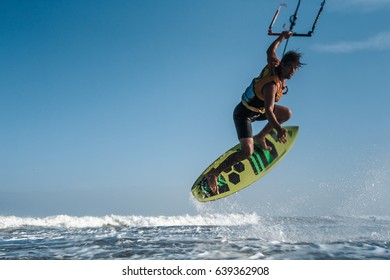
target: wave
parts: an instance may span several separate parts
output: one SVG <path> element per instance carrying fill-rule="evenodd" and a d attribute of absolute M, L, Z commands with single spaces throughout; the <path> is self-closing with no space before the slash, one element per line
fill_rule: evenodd
<path fill-rule="evenodd" d="M 270 224 L 274 223 L 279 224 L 281 220 L 305 224 L 315 222 L 326 223 L 340 221 L 346 219 L 362 220 L 375 222 L 376 221 L 390 221 L 390 217 L 367 216 L 355 217 L 341 217 L 337 216 L 327 217 L 270 217 L 261 216 L 256 213 L 246 213 L 234 214 L 230 213 L 228 214 L 182 215 L 174 216 L 137 216 L 133 215 L 129 216 L 113 215 L 99 216 L 81 216 L 81 217 L 65 215 L 60 215 L 44 217 L 28 217 L 6 216 L 0 216 L 0 229 L 28 227 L 66 228 L 89 228 L 112 227 L 159 227 L 182 226 L 238 226 L 253 225 Z"/>
<path fill-rule="evenodd" d="M 27 217 L 5 216 L 0 216 L 0 229 L 27 227 L 47 227 L 54 228 L 58 227 L 73 228 L 87 228 L 110 227 L 155 227 L 162 226 L 166 227 L 171 226 L 234 226 L 258 224 L 261 219 L 259 215 L 254 213 L 250 214 L 208 214 L 204 216 L 200 215 L 161 216 L 131 216 L 109 215 L 99 217 L 91 216 L 84 216 L 82 217 L 63 215 L 52 216 L 39 218 L 40 217 Z"/>

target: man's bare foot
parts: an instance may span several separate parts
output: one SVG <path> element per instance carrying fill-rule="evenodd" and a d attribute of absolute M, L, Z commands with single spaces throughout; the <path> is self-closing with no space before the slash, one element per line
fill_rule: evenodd
<path fill-rule="evenodd" d="M 205 175 L 206 178 L 208 182 L 208 184 L 212 193 L 212 194 L 216 195 L 219 194 L 219 188 L 217 182 L 218 184 L 218 177 L 215 173 L 215 169 L 212 169 L 210 172 Z"/>
<path fill-rule="evenodd" d="M 272 149 L 272 147 L 268 146 L 266 142 L 265 135 L 264 137 L 262 136 L 257 136 L 256 139 L 253 139 L 257 142 L 260 143 L 260 144 L 264 150 L 268 150 L 271 151 Z"/>

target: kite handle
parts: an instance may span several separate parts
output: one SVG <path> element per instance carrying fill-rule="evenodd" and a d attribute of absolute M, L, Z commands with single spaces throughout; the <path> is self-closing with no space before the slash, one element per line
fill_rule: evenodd
<path fill-rule="evenodd" d="M 317 14 L 311 29 L 306 33 L 301 33 L 293 32 L 294 26 L 295 27 L 298 17 L 297 15 L 300 7 L 301 1 L 302 0 L 298 0 L 298 2 L 294 13 L 290 18 L 290 27 L 288 31 L 292 31 L 292 36 L 301 37 L 311 37 L 313 34 L 316 27 L 318 21 L 323 10 L 326 0 L 323 0 L 320 5 L 320 8 Z M 285 6 L 283 5 L 285 4 L 281 3 L 278 8 L 269 26 L 268 31 L 268 35 L 273 36 L 279 36 L 283 33 L 279 32 L 273 32 L 272 28 L 280 12 L 281 6 Z M 288 42 L 289 39 L 287 39 L 283 54 L 285 53 Z"/>

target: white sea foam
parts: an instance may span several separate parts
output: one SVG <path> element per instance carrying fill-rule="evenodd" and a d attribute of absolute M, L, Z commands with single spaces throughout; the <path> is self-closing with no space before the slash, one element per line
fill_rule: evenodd
<path fill-rule="evenodd" d="M 0 216 L 0 259 L 390 259 L 390 219 L 386 217 L 338 217 L 264 217 L 255 213 L 225 214 L 213 214 L 168 216 L 126 216 L 110 215 L 99 217 L 77 217 L 63 215 L 39 218 L 31 217 Z"/>
<path fill-rule="evenodd" d="M 0 229 L 24 227 L 54 227 L 77 228 L 93 228 L 109 226 L 114 227 L 143 227 L 174 226 L 234 226 L 258 224 L 262 217 L 254 213 L 249 214 L 214 214 L 198 215 L 160 216 L 130 216 L 108 215 L 99 217 L 87 216 L 80 217 L 64 215 L 52 216 L 40 218 L 41 217 L 27 217 L 5 216 L 0 216 Z"/>

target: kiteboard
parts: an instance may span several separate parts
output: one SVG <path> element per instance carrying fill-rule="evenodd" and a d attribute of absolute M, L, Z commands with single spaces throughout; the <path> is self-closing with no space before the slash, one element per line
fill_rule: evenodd
<path fill-rule="evenodd" d="M 214 195 L 211 191 L 205 176 L 212 168 L 216 168 L 222 162 L 231 154 L 241 149 L 240 143 L 238 144 L 226 152 L 213 162 L 197 179 L 191 189 L 192 193 L 197 200 L 201 202 L 207 202 L 223 198 L 235 193 L 247 187 L 264 176 L 286 155 L 293 145 L 299 130 L 299 126 L 290 126 L 286 127 L 287 131 L 287 143 L 282 143 L 278 140 L 276 131 L 272 130 L 266 137 L 266 144 L 272 148 L 271 151 L 262 149 L 261 145 L 255 142 L 254 152 L 251 157 L 235 164 L 235 165 L 222 172 L 218 177 L 219 194 Z"/>

